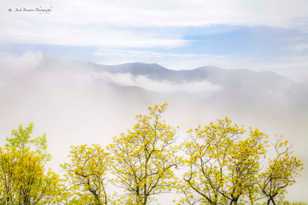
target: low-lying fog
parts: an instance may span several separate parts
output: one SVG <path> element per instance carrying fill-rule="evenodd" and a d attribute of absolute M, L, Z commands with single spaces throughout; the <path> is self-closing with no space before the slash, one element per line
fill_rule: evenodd
<path fill-rule="evenodd" d="M 187 81 L 177 81 L 165 79 L 159 80 L 147 75 L 136 75 L 129 73 L 118 73 L 107 72 L 103 65 L 101 70 L 88 64 L 51 59 L 39 53 L 27 53 L 19 56 L 2 54 L 0 60 L 0 139 L 2 144 L 4 138 L 9 135 L 9 131 L 22 123 L 35 122 L 35 133 L 46 133 L 48 137 L 49 149 L 53 156 L 52 166 L 59 170 L 58 164 L 64 162 L 68 153 L 70 145 L 84 143 L 90 144 L 95 143 L 106 145 L 111 142 L 113 136 L 126 131 L 133 124 L 135 115 L 146 111 L 146 107 L 150 104 L 165 101 L 169 103 L 169 108 L 165 115 L 167 121 L 183 130 L 225 116 L 229 116 L 235 121 L 250 126 L 258 127 L 270 134 L 277 137 L 282 136 L 288 139 L 296 153 L 305 161 L 306 167 L 303 175 L 298 182 L 290 191 L 290 199 L 308 201 L 308 196 L 304 193 L 308 183 L 308 155 L 306 151 L 308 144 L 308 83 L 294 82 L 285 77 L 269 72 L 260 73 L 246 70 L 227 70 L 212 68 L 208 78 L 196 81 L 190 79 L 190 72 L 186 72 Z"/>

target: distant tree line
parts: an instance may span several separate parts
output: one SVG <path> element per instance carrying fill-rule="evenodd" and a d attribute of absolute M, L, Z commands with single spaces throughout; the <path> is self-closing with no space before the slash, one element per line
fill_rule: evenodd
<path fill-rule="evenodd" d="M 258 129 L 244 127 L 233 122 L 228 117 L 195 128 L 188 131 L 186 137 L 179 137 L 175 128 L 168 124 L 161 118 L 167 107 L 166 103 L 150 106 L 147 113 L 136 116 L 136 122 L 130 130 L 114 138 L 113 143 L 104 148 L 100 145 L 75 145 L 71 148 L 68 161 L 61 165 L 64 173 L 58 174 L 47 166 L 50 156 L 47 151 L 46 135 L 33 137 L 33 125 L 21 126 L 14 130 L 0 148 L 0 205 L 7 205 L 140 205 L 157 204 L 162 193 L 173 193 L 175 197 L 174 205 L 260 205 L 264 204 L 271 205 L 302 205 L 306 203 L 284 201 L 287 188 L 296 182 L 296 178 L 303 169 L 303 162 L 293 154 L 286 140 L 279 140 L 274 142 L 264 133 Z"/>

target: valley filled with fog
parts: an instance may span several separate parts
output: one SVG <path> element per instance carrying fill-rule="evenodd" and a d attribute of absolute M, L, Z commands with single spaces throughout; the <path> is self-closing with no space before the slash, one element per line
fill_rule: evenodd
<path fill-rule="evenodd" d="M 291 199 L 302 200 L 308 200 L 304 190 L 308 183 L 308 158 L 306 149 L 308 142 L 308 84 L 304 81 L 295 81 L 273 72 L 264 71 L 260 72 L 242 69 L 227 69 L 207 66 L 185 70 L 171 70 L 157 64 L 133 63 L 114 65 L 103 65 L 56 59 L 37 53 L 26 53 L 22 55 L 2 55 L 0 61 L 0 136 L 1 140 L 8 136 L 10 131 L 21 123 L 26 124 L 33 121 L 37 133 L 47 133 L 49 149 L 53 157 L 51 165 L 60 171 L 58 164 L 65 161 L 70 145 L 84 143 L 89 144 L 98 143 L 106 146 L 112 141 L 112 137 L 120 134 L 130 128 L 133 123 L 136 114 L 145 112 L 148 105 L 161 102 L 167 102 L 169 107 L 165 117 L 166 121 L 175 126 L 179 126 L 178 138 L 182 138 L 186 129 L 229 115 L 235 122 L 249 126 L 258 127 L 270 135 L 277 137 L 282 136 L 288 139 L 296 153 L 304 160 L 306 167 L 303 175 L 292 188 L 289 195 Z"/>

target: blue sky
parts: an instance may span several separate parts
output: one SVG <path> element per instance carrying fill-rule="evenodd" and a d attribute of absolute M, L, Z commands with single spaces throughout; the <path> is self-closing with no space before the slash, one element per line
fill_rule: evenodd
<path fill-rule="evenodd" d="M 258 70 L 269 70 L 288 74 L 301 75 L 306 72 L 308 49 L 308 2 L 303 0 L 281 0 L 277 6 L 277 1 L 273 0 L 250 1 L 236 0 L 223 0 L 219 1 L 201 0 L 186 1 L 182 0 L 169 0 L 145 1 L 129 0 L 125 1 L 97 0 L 84 1 L 80 0 L 66 0 L 62 1 L 50 0 L 44 0 L 38 4 L 36 0 L 31 0 L 26 3 L 20 0 L 14 0 L 10 2 L 1 2 L 5 11 L 1 13 L 1 19 L 0 24 L 3 32 L 0 36 L 0 52 L 21 55 L 28 52 L 38 52 L 48 56 L 107 64 L 113 64 L 138 61 L 161 64 L 174 69 L 192 68 L 205 65 L 212 65 L 227 68 L 244 68 Z M 20 7 L 33 8 L 39 7 L 50 8 L 51 12 L 44 14 L 37 12 L 28 13 L 24 12 L 8 12 L 7 9 Z"/>
<path fill-rule="evenodd" d="M 303 33 L 300 31 L 293 29 L 262 27 L 236 26 L 219 25 L 214 25 L 216 26 L 181 28 L 162 28 L 161 34 L 171 35 L 173 33 L 178 36 L 180 32 L 181 34 L 180 38 L 187 42 L 183 45 L 175 47 L 158 47 L 140 48 L 132 46 L 129 48 L 115 48 L 117 49 L 143 51 L 141 50 L 166 53 L 187 54 L 231 55 L 245 57 L 268 58 L 273 58 L 291 54 L 306 53 L 308 49 L 296 50 L 295 46 L 292 52 L 292 47 L 296 38 L 305 38 L 307 34 Z M 94 45 L 90 46 L 66 45 L 19 43 L 4 43 L 1 48 L 2 51 L 9 51 L 18 53 L 22 53 L 28 50 L 35 51 L 41 51 L 49 55 L 72 57 L 81 58 L 85 60 L 91 57 L 92 54 L 100 48 Z M 155 32 L 150 29 L 142 32 Z"/>

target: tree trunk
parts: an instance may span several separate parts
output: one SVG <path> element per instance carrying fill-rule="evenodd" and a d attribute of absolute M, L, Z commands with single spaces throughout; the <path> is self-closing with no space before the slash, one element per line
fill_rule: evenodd
<path fill-rule="evenodd" d="M 270 197 L 267 201 L 267 205 L 273 204 L 271 205 L 276 205 L 276 203 L 273 197 Z"/>
<path fill-rule="evenodd" d="M 145 196 L 144 199 L 143 205 L 147 205 L 147 196 Z"/>
<path fill-rule="evenodd" d="M 276 203 L 274 199 L 275 198 L 271 198 L 272 204 L 275 205 L 276 205 Z"/>
<path fill-rule="evenodd" d="M 233 199 L 230 201 L 230 205 L 237 205 L 238 203 L 238 199 Z"/>

